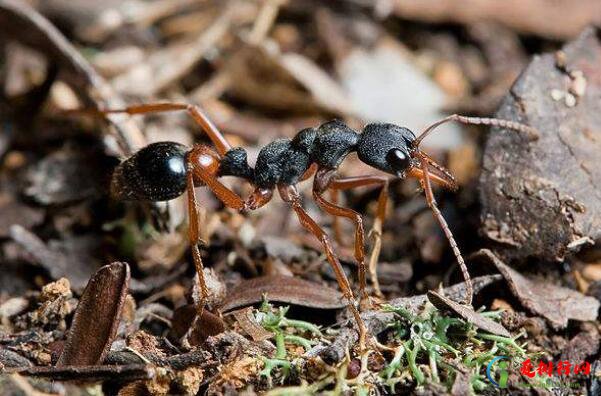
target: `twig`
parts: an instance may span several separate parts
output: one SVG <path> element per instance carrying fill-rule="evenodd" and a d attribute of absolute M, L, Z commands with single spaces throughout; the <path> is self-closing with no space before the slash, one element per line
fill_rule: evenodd
<path fill-rule="evenodd" d="M 124 101 L 116 94 L 112 88 L 93 68 L 87 61 L 50 22 L 35 10 L 24 3 L 14 0 L 0 0 L 0 39 L 7 38 L 18 41 L 39 51 L 69 71 L 70 82 L 77 87 L 84 95 L 83 99 L 87 106 L 120 108 L 124 106 Z M 128 156 L 138 148 L 143 147 L 146 143 L 145 137 L 129 117 L 122 115 L 111 115 L 107 117 L 113 127 L 108 131 L 117 141 L 117 155 Z"/>

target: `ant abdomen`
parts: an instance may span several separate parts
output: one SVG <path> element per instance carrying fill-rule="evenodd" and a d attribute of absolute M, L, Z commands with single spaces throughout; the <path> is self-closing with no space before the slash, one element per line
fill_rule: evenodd
<path fill-rule="evenodd" d="M 172 142 L 157 142 L 149 145 L 140 150 L 117 166 L 113 174 L 111 184 L 111 193 L 117 198 L 123 200 L 166 201 L 176 198 L 186 191 L 186 157 L 188 150 L 186 146 Z"/>

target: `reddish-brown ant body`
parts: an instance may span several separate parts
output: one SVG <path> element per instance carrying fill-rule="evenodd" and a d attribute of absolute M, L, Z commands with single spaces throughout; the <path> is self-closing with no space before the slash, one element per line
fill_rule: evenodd
<path fill-rule="evenodd" d="M 411 130 L 393 124 L 375 123 L 366 125 L 360 133 L 339 121 L 331 121 L 314 128 L 303 129 L 293 139 L 279 139 L 261 148 L 254 168 L 247 163 L 246 151 L 242 148 L 232 148 L 225 138 L 198 107 L 186 104 L 168 103 L 156 103 L 111 110 L 99 110 L 100 114 L 118 113 L 139 114 L 182 110 L 187 111 L 208 136 L 214 146 L 200 145 L 189 148 L 177 143 L 165 142 L 150 144 L 121 163 L 114 172 L 111 190 L 118 198 L 128 200 L 166 201 L 187 193 L 189 213 L 189 238 L 203 300 L 208 294 L 203 275 L 203 265 L 198 247 L 199 237 L 199 223 L 194 186 L 206 185 L 226 207 L 241 211 L 254 210 L 268 203 L 276 189 L 283 200 L 291 206 L 303 227 L 318 238 L 334 271 L 341 290 L 357 323 L 360 336 L 360 346 L 364 346 L 366 331 L 348 280 L 326 233 L 308 214 L 303 207 L 296 185 L 314 175 L 313 197 L 319 207 L 336 218 L 346 217 L 355 223 L 355 257 L 358 263 L 361 299 L 367 299 L 363 225 L 361 215 L 353 210 L 337 205 L 336 199 L 327 200 L 323 195 L 327 191 L 335 192 L 362 186 L 382 186 L 379 202 L 378 219 L 381 225 L 385 214 L 388 177 L 376 175 L 336 178 L 336 171 L 348 154 L 356 152 L 360 160 L 374 168 L 402 179 L 412 177 L 419 180 L 424 190 L 427 202 L 449 241 L 466 282 L 467 294 L 465 303 L 471 306 L 472 286 L 466 266 L 452 234 L 438 208 L 432 192 L 431 181 L 453 189 L 457 188 L 453 176 L 419 149 L 420 142 L 437 126 L 449 121 L 497 126 L 522 132 L 535 139 L 538 133 L 531 127 L 510 121 L 452 115 L 430 126 L 416 138 Z M 245 200 L 218 180 L 221 176 L 233 176 L 243 178 L 254 186 L 256 190 Z M 204 303 L 200 302 L 198 309 L 202 310 Z"/>

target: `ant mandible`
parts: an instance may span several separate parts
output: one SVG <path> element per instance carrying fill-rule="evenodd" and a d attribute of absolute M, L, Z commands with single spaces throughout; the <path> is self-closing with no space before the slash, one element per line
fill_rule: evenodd
<path fill-rule="evenodd" d="M 331 121 L 314 128 L 303 129 L 292 139 L 278 139 L 260 149 L 254 169 L 248 164 L 246 151 L 241 147 L 233 148 L 198 106 L 178 103 L 155 103 L 127 107 L 122 109 L 96 110 L 101 116 L 113 113 L 141 114 L 174 111 L 186 111 L 205 132 L 215 147 L 197 145 L 191 148 L 172 142 L 153 143 L 143 148 L 121 163 L 114 172 L 111 187 L 113 195 L 124 200 L 167 201 L 187 193 L 189 224 L 188 234 L 202 297 L 197 309 L 201 312 L 208 295 L 199 248 L 199 220 L 194 186 L 206 185 L 225 206 L 240 211 L 254 210 L 268 204 L 276 188 L 283 201 L 291 206 L 303 227 L 318 238 L 335 273 L 338 284 L 357 323 L 361 349 L 365 345 L 366 329 L 360 316 L 350 284 L 332 247 L 328 235 L 304 209 L 296 185 L 314 175 L 312 194 L 317 205 L 335 218 L 342 217 L 350 219 L 355 224 L 355 258 L 358 263 L 361 300 L 367 299 L 363 225 L 361 215 L 354 210 L 337 205 L 336 199 L 327 200 L 323 195 L 328 190 L 335 192 L 363 186 L 382 186 L 377 221 L 382 222 L 385 213 L 388 177 L 373 175 L 338 178 L 335 172 L 350 152 L 356 152 L 361 161 L 374 168 L 402 179 L 409 177 L 418 179 L 424 191 L 427 203 L 448 239 L 466 283 L 466 305 L 471 305 L 473 292 L 471 281 L 463 258 L 450 229 L 438 208 L 432 189 L 432 181 L 453 190 L 457 188 L 452 174 L 419 149 L 420 143 L 437 127 L 449 121 L 455 121 L 466 124 L 496 126 L 524 133 L 532 140 L 539 136 L 534 128 L 515 122 L 497 119 L 451 115 L 427 127 L 417 138 L 411 130 L 393 124 L 375 123 L 366 125 L 360 133 L 339 121 Z M 218 180 L 221 176 L 234 176 L 244 179 L 255 187 L 254 192 L 245 200 Z"/>

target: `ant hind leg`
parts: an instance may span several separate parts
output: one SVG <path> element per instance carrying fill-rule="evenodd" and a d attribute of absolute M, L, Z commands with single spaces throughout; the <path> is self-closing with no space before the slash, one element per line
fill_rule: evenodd
<path fill-rule="evenodd" d="M 92 113 L 103 115 L 109 114 L 124 113 L 131 115 L 167 112 L 176 111 L 186 111 L 207 135 L 216 148 L 220 155 L 223 155 L 232 148 L 228 141 L 202 110 L 199 106 L 184 103 L 166 102 L 152 103 L 128 106 L 120 109 L 104 109 L 92 110 Z M 73 112 L 80 112 L 79 109 Z M 82 112 L 89 112 L 85 110 Z"/>
<path fill-rule="evenodd" d="M 199 240 L 199 220 L 196 196 L 194 190 L 194 183 L 193 174 L 190 172 L 187 177 L 187 192 L 188 214 L 189 222 L 188 227 L 188 235 L 195 267 L 197 273 L 199 290 L 201 295 L 200 300 L 197 306 L 197 316 L 201 317 L 209 295 L 204 274 L 204 267 L 198 246 Z"/>

